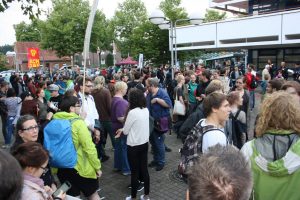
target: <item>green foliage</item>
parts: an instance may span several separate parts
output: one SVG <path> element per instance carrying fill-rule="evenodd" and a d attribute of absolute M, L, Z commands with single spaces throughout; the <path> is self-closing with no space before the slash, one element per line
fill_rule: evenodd
<path fill-rule="evenodd" d="M 108 54 L 106 57 L 106 61 L 105 62 L 107 66 L 113 66 L 114 64 L 114 58 L 112 54 Z"/>
<path fill-rule="evenodd" d="M 132 56 L 136 56 L 136 54 L 139 50 L 136 49 L 136 44 L 140 44 L 144 33 L 140 30 L 143 29 L 143 25 L 147 20 L 146 8 L 143 3 L 139 0 L 127 0 L 121 4 L 119 4 L 114 16 L 111 22 L 112 27 L 113 27 L 117 45 L 122 54 L 123 57 L 127 57 L 128 54 Z"/>
<path fill-rule="evenodd" d="M 5 46 L 0 46 L 0 55 L 1 53 L 5 55 L 8 51 L 13 51 L 14 49 L 13 50 L 13 45 L 3 45 Z"/>
<path fill-rule="evenodd" d="M 181 0 L 165 0 L 161 2 L 159 7 L 164 13 L 166 17 L 170 19 L 170 20 L 174 22 L 178 19 L 187 19 L 188 17 L 188 16 L 184 8 L 180 7 Z"/>
<path fill-rule="evenodd" d="M 90 51 L 95 52 L 97 52 L 97 49 L 99 46 L 100 50 L 107 50 L 111 48 L 111 45 L 110 45 L 113 39 L 113 35 L 109 29 L 107 29 L 108 25 L 108 23 L 105 16 L 102 12 L 98 11 L 97 10 L 95 17 L 93 26 L 92 30 L 90 47 Z"/>
<path fill-rule="evenodd" d="M 42 37 L 39 26 L 40 21 L 36 20 L 33 20 L 32 23 L 28 24 L 27 25 L 24 21 L 18 24 L 14 25 L 14 27 L 16 35 L 16 41 L 37 41 L 37 42 L 41 41 Z"/>
<path fill-rule="evenodd" d="M 0 70 L 1 72 L 2 68 L 6 68 L 3 66 L 6 66 L 7 62 L 6 64 L 6 56 L 2 53 L 0 53 Z"/>
<path fill-rule="evenodd" d="M 9 4 L 15 1 L 21 2 L 21 9 L 23 10 L 23 14 L 25 15 L 29 15 L 29 18 L 32 19 L 36 18 L 40 15 L 42 11 L 39 7 L 40 4 L 44 2 L 44 0 L 8 0 L 4 0 L 0 1 L 0 12 L 4 12 L 5 10 L 9 8 Z"/>
<path fill-rule="evenodd" d="M 42 32 L 43 38 L 42 43 L 42 47 L 48 49 L 52 49 L 56 51 L 59 57 L 65 56 L 69 56 L 73 55 L 78 52 L 82 52 L 83 50 L 84 36 L 90 9 L 89 8 L 88 1 L 74 0 L 53 0 L 53 12 L 49 16 L 48 20 L 42 25 Z"/>
<path fill-rule="evenodd" d="M 226 13 L 224 12 L 221 13 L 215 10 L 207 10 L 207 13 L 206 11 L 204 22 L 210 22 L 224 20 L 226 17 Z"/>

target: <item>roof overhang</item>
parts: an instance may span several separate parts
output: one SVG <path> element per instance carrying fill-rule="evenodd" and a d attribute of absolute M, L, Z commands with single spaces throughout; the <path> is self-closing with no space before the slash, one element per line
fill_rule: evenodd
<path fill-rule="evenodd" d="M 248 0 L 211 0 L 210 3 L 210 8 L 212 8 L 226 11 L 231 12 L 235 14 L 248 14 L 249 3 Z"/>

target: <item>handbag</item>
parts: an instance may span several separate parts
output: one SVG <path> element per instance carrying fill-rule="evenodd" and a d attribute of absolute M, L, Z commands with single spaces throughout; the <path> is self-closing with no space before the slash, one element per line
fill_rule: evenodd
<path fill-rule="evenodd" d="M 154 129 L 160 132 L 167 132 L 169 129 L 169 117 L 162 117 L 158 119 L 155 119 L 154 122 Z"/>
<path fill-rule="evenodd" d="M 180 115 L 184 116 L 185 114 L 185 105 L 181 103 L 178 99 L 177 90 L 176 92 L 176 98 L 174 102 L 175 102 L 174 105 L 173 111 L 173 115 Z"/>

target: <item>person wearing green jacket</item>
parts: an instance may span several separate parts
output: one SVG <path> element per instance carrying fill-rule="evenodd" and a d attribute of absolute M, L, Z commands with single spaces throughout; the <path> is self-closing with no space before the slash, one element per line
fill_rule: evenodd
<path fill-rule="evenodd" d="M 256 131 L 257 138 L 246 143 L 241 150 L 249 161 L 251 165 L 253 178 L 253 199 L 258 200 L 281 200 L 285 199 L 294 200 L 299 200 L 300 196 L 298 190 L 300 183 L 300 106 L 298 98 L 285 92 L 276 92 L 266 96 L 261 107 L 261 111 L 257 122 Z"/>
<path fill-rule="evenodd" d="M 101 164 L 99 158 L 98 160 L 97 152 L 90 133 L 85 122 L 81 119 L 79 115 L 81 106 L 78 98 L 73 96 L 68 96 L 63 99 L 60 105 L 61 112 L 57 112 L 53 117 L 55 119 L 64 119 L 73 120 L 72 125 L 72 137 L 73 141 L 77 154 L 77 162 L 74 169 L 65 168 L 63 169 L 58 169 L 57 175 L 61 183 L 68 181 L 71 183 L 72 187 L 67 193 L 68 195 L 75 196 L 79 197 L 81 192 L 90 200 L 96 200 L 100 199 L 100 198 L 97 192 L 99 188 L 99 184 L 98 179 L 102 174 L 101 169 Z"/>

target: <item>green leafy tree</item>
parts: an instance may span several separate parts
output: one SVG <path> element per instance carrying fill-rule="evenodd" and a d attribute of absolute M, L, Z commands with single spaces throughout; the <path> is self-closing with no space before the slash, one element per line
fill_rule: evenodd
<path fill-rule="evenodd" d="M 0 46 L 0 53 L 5 54 L 9 51 L 13 51 L 14 49 L 13 50 L 13 45 L 3 45 L 5 46 Z"/>
<path fill-rule="evenodd" d="M 42 47 L 52 49 L 56 51 L 58 56 L 70 56 L 83 51 L 83 47 L 86 27 L 90 11 L 89 3 L 85 0 L 54 0 L 53 3 L 53 12 L 49 16 L 48 20 L 42 25 Z M 91 37 L 91 44 L 90 49 L 92 52 L 96 52 L 97 48 L 104 49 L 109 46 L 109 42 L 107 42 L 105 28 L 107 25 L 105 17 L 103 13 L 97 10 L 94 22 Z"/>
<path fill-rule="evenodd" d="M 0 56 L 0 71 L 4 70 L 7 63 L 6 62 L 6 57 L 1 51 Z"/>
<path fill-rule="evenodd" d="M 164 12 L 165 16 L 171 20 L 173 22 L 174 22 L 178 19 L 187 19 L 188 17 L 188 16 L 184 8 L 180 7 L 181 1 L 182 0 L 165 0 L 161 2 L 159 8 Z"/>
<path fill-rule="evenodd" d="M 9 8 L 9 4 L 13 2 L 21 2 L 20 5 L 24 15 L 29 15 L 29 18 L 32 19 L 36 18 L 40 15 L 42 11 L 40 7 L 39 9 L 39 5 L 45 1 L 43 0 L 22 0 L 24 1 L 18 0 L 3 0 L 1 1 L 0 2 L 0 12 L 4 12 L 5 10 Z"/>
<path fill-rule="evenodd" d="M 24 21 L 18 24 L 14 25 L 14 27 L 16 35 L 16 41 L 41 41 L 41 33 L 39 30 L 39 24 L 40 22 L 36 20 L 33 20 L 30 24 L 26 24 Z"/>
<path fill-rule="evenodd" d="M 207 9 L 206 12 L 204 22 L 209 22 L 218 21 L 226 19 L 226 13 L 224 12 L 219 12 L 215 10 L 211 10 Z"/>
<path fill-rule="evenodd" d="M 124 57 L 129 54 L 129 55 L 136 56 L 137 49 L 136 45 L 141 43 L 142 36 L 141 32 L 143 24 L 147 21 L 147 16 L 146 9 L 143 3 L 139 0 L 127 0 L 121 4 L 119 4 L 114 16 L 111 22 L 113 27 L 116 40 L 118 48 L 121 50 L 123 58 Z"/>
<path fill-rule="evenodd" d="M 89 5 L 87 1 L 75 0 L 54 0 L 53 3 L 53 12 L 49 16 L 48 20 L 43 24 L 42 29 L 42 37 L 43 35 L 42 46 L 43 48 L 52 49 L 56 51 L 59 57 L 65 56 L 69 56 L 73 55 L 78 52 L 82 52 L 84 39 L 84 35 L 88 17 L 89 11 Z"/>
<path fill-rule="evenodd" d="M 113 55 L 109 53 L 106 57 L 106 61 L 105 62 L 107 66 L 113 66 L 114 64 L 114 59 Z"/>

